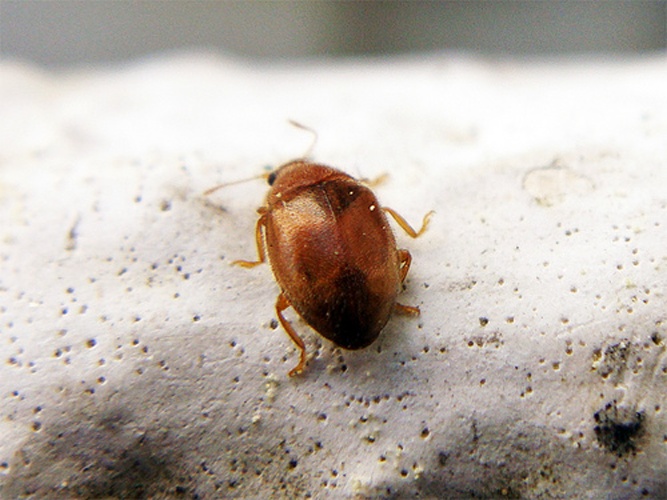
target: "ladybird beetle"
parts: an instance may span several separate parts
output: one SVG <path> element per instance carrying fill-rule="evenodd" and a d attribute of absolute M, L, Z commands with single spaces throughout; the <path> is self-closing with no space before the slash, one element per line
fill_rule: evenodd
<path fill-rule="evenodd" d="M 264 207 L 259 207 L 255 233 L 258 261 L 237 260 L 233 264 L 248 268 L 264 263 L 267 255 L 280 291 L 275 306 L 279 322 L 300 351 L 300 362 L 289 372 L 290 376 L 302 372 L 306 363 L 305 343 L 282 314 L 290 305 L 314 330 L 340 347 L 353 350 L 365 347 L 374 342 L 394 311 L 415 315 L 420 313 L 419 308 L 397 304 L 396 298 L 410 268 L 411 256 L 407 250 L 397 248 L 395 238 L 384 213 L 389 214 L 413 239 L 424 233 L 433 212 L 425 214 L 420 230 L 415 231 L 404 218 L 390 208 L 380 206 L 372 191 L 354 178 L 335 168 L 299 159 L 284 164 L 268 175 L 269 190 Z"/>

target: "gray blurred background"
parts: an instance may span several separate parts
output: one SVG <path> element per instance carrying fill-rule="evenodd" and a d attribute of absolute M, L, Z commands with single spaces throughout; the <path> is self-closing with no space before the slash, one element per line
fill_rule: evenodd
<path fill-rule="evenodd" d="M 667 1 L 594 2 L 590 1 L 483 1 L 400 2 L 282 1 L 277 2 L 241 1 L 80 1 L 0 0 L 0 51 L 3 58 L 28 60 L 53 68 L 66 66 L 115 62 L 176 50 L 203 49 L 253 59 L 308 58 L 419 53 L 449 50 L 470 52 L 484 56 L 523 56 L 599 54 L 609 55 L 664 51 L 667 46 Z"/>

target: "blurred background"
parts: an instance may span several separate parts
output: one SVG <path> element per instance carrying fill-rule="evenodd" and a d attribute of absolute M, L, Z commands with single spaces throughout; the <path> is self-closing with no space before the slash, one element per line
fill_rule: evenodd
<path fill-rule="evenodd" d="M 469 52 L 484 56 L 526 56 L 598 54 L 617 55 L 662 51 L 667 47 L 667 1 L 594 2 L 590 1 L 374 1 L 154 1 L 80 1 L 0 0 L 0 51 L 3 58 L 27 60 L 52 68 L 123 61 L 162 52 L 204 49 L 239 57 L 264 60 L 420 53 L 449 50 Z"/>

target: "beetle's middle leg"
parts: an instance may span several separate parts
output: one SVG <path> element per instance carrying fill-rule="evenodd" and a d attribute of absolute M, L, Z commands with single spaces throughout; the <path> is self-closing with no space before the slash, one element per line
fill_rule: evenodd
<path fill-rule="evenodd" d="M 292 369 L 288 373 L 289 376 L 293 376 L 303 371 L 306 363 L 306 352 L 305 343 L 295 331 L 290 322 L 287 321 L 282 314 L 284 310 L 291 306 L 291 304 L 281 291 L 276 302 L 276 312 L 279 320 L 283 328 L 297 346 L 300 351 L 300 359 L 298 364 Z"/>
<path fill-rule="evenodd" d="M 423 234 L 427 228 L 430 219 L 435 212 L 433 211 L 428 212 L 423 218 L 422 224 L 421 228 L 416 232 L 409 223 L 402 216 L 392 209 L 387 207 L 383 207 L 383 210 L 390 215 L 407 234 L 413 238 L 416 238 Z"/>
<path fill-rule="evenodd" d="M 256 244 L 258 255 L 258 261 L 237 260 L 233 261 L 231 265 L 238 265 L 245 268 L 251 268 L 265 262 L 266 256 L 263 233 L 266 229 L 266 225 L 267 213 L 264 207 L 257 210 L 261 214 L 256 224 L 255 233 Z"/>

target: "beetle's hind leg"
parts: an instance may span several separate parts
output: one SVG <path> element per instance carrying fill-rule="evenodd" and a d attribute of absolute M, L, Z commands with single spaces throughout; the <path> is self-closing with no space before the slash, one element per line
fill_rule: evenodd
<path fill-rule="evenodd" d="M 411 264 L 412 258 L 408 250 L 400 249 L 398 250 L 399 270 L 399 276 L 401 283 L 405 280 Z M 419 307 L 413 306 L 409 306 L 398 303 L 395 303 L 394 309 L 397 313 L 406 315 L 417 316 L 421 313 Z"/>
<path fill-rule="evenodd" d="M 306 363 L 306 350 L 304 342 L 296 332 L 290 323 L 284 317 L 282 313 L 284 310 L 291 306 L 291 304 L 281 291 L 276 302 L 276 311 L 279 321 L 284 329 L 298 348 L 300 352 L 300 359 L 298 364 L 292 369 L 288 373 L 289 376 L 293 376 L 302 372 Z"/>
<path fill-rule="evenodd" d="M 266 256 L 263 233 L 266 228 L 267 213 L 264 206 L 257 211 L 261 214 L 256 224 L 255 233 L 256 244 L 258 255 L 258 261 L 234 260 L 231 265 L 237 265 L 246 268 L 251 268 L 265 262 Z"/>
<path fill-rule="evenodd" d="M 415 306 L 409 306 L 398 303 L 395 303 L 394 307 L 394 311 L 399 314 L 411 316 L 419 316 L 421 311 L 420 311 L 419 307 Z"/>
<path fill-rule="evenodd" d="M 402 249 L 398 249 L 399 271 L 399 278 L 401 283 L 403 283 L 407 275 L 410 268 L 412 259 L 411 255 L 408 250 Z"/>

